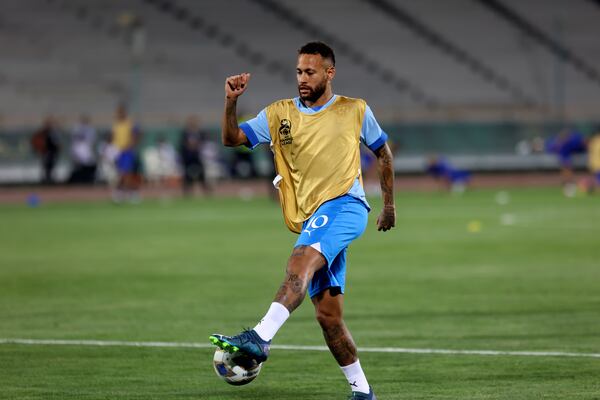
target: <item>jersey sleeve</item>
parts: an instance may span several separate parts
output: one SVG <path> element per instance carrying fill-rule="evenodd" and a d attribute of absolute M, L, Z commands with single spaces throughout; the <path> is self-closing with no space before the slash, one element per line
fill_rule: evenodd
<path fill-rule="evenodd" d="M 242 123 L 239 126 L 245 134 L 247 138 L 249 143 L 248 147 L 252 149 L 258 145 L 264 143 L 270 143 L 271 140 L 269 130 L 267 116 L 264 108 L 256 117 Z"/>
<path fill-rule="evenodd" d="M 361 130 L 361 140 L 370 150 L 375 151 L 385 144 L 388 138 L 388 136 L 381 128 L 376 120 L 372 111 L 368 105 L 366 105 L 365 113 Z"/>

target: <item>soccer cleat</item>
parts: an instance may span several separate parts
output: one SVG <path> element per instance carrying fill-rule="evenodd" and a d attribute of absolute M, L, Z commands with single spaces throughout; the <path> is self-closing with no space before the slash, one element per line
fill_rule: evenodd
<path fill-rule="evenodd" d="M 361 392 L 354 392 L 354 390 L 349 398 L 348 396 L 348 400 L 377 400 L 375 395 L 371 387 L 369 387 L 369 392 L 368 394 Z"/>
<path fill-rule="evenodd" d="M 253 330 L 248 330 L 248 329 L 235 336 L 226 336 L 218 334 L 214 334 L 209 337 L 209 339 L 213 344 L 227 352 L 232 353 L 241 352 L 255 360 L 258 363 L 262 363 L 267 359 L 271 341 L 265 341 Z"/>

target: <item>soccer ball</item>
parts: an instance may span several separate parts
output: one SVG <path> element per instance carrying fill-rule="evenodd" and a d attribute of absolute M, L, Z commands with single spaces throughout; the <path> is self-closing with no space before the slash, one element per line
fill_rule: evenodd
<path fill-rule="evenodd" d="M 262 363 L 259 364 L 254 360 L 242 354 L 238 353 L 233 354 L 226 352 L 219 348 L 217 348 L 214 354 L 213 364 L 216 374 L 226 382 L 232 385 L 244 385 L 249 383 L 257 377 L 262 367 Z"/>

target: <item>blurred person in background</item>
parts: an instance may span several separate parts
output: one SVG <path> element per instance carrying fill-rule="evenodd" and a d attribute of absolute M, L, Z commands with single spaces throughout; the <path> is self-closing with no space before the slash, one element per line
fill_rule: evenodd
<path fill-rule="evenodd" d="M 361 144 L 360 150 L 361 166 L 361 171 L 363 179 L 363 183 L 365 190 L 366 194 L 370 196 L 379 194 L 380 190 L 378 178 L 376 164 L 377 166 L 375 155 L 371 151 L 366 149 L 365 145 Z"/>
<path fill-rule="evenodd" d="M 206 166 L 204 160 L 205 143 L 207 135 L 200 127 L 199 119 L 191 115 L 187 120 L 180 134 L 179 147 L 179 156 L 183 172 L 182 188 L 184 196 L 189 196 L 193 193 L 194 183 L 199 182 L 202 186 L 205 194 L 212 194 L 212 186 L 207 178 Z"/>
<path fill-rule="evenodd" d="M 232 177 L 247 179 L 254 178 L 258 176 L 257 170 L 255 164 L 252 153 L 248 149 L 240 148 L 235 148 L 231 154 L 230 169 L 230 173 Z"/>
<path fill-rule="evenodd" d="M 469 183 L 471 175 L 470 171 L 456 169 L 446 158 L 435 155 L 429 157 L 426 166 L 426 173 L 439 183 L 444 189 L 452 192 L 453 193 L 463 193 L 466 189 Z"/>
<path fill-rule="evenodd" d="M 89 184 L 94 183 L 95 179 L 97 165 L 96 164 L 97 160 L 95 148 L 96 138 L 96 130 L 91 124 L 90 118 L 84 114 L 80 119 L 79 123 L 74 126 L 71 133 L 71 157 L 73 165 L 71 173 L 68 182 L 74 184 Z"/>
<path fill-rule="evenodd" d="M 97 147 L 97 152 L 99 156 L 98 171 L 98 179 L 104 180 L 108 183 L 111 193 L 115 191 L 119 180 L 119 175 L 117 170 L 115 161 L 119 153 L 119 152 L 112 144 L 112 131 L 107 131 L 102 134 Z"/>
<path fill-rule="evenodd" d="M 112 127 L 112 135 L 111 144 L 117 152 L 115 163 L 118 174 L 118 182 L 115 189 L 112 194 L 113 201 L 119 203 L 125 200 L 135 203 L 140 202 L 140 196 L 139 191 L 142 182 L 140 161 L 137 153 L 137 149 L 141 136 L 141 132 L 128 115 L 125 107 L 121 105 L 117 108 L 116 117 Z"/>
<path fill-rule="evenodd" d="M 234 148 L 230 156 L 229 171 L 230 169 L 230 176 L 234 178 L 240 178 L 245 179 L 256 178 L 258 174 L 252 151 L 244 146 L 239 146 Z M 249 119 L 242 116 L 239 120 L 240 124 L 244 120 Z"/>
<path fill-rule="evenodd" d="M 201 159 L 203 163 L 205 172 L 206 186 L 204 189 L 207 194 L 212 194 L 218 179 L 226 175 L 225 170 L 226 170 L 225 163 L 222 158 L 221 152 L 221 148 L 215 141 L 211 139 L 207 132 L 201 136 Z"/>
<path fill-rule="evenodd" d="M 277 202 L 279 201 L 279 196 L 276 188 L 273 182 L 277 175 L 272 151 L 266 147 L 264 151 L 266 155 L 265 159 L 267 160 L 268 169 L 265 175 L 264 175 L 267 186 L 267 192 L 270 199 Z"/>
<path fill-rule="evenodd" d="M 143 153 L 144 171 L 146 178 L 152 183 L 158 186 L 169 186 L 178 179 L 179 173 L 178 154 L 171 142 L 167 140 L 163 134 L 157 137 L 156 145 L 146 148 Z"/>
<path fill-rule="evenodd" d="M 47 116 L 44 121 L 40 129 L 34 133 L 30 142 L 32 150 L 37 154 L 41 162 L 42 171 L 41 184 L 54 184 L 53 173 L 60 151 L 60 145 L 58 139 L 58 135 L 57 122 L 53 116 Z"/>
<path fill-rule="evenodd" d="M 585 137 L 578 131 L 570 129 L 564 129 L 556 136 L 548 139 L 545 144 L 545 148 L 548 153 L 554 154 L 559 158 L 561 182 L 565 196 L 572 197 L 577 193 L 577 187 L 575 181 L 573 168 L 573 155 L 585 153 L 586 149 Z"/>
<path fill-rule="evenodd" d="M 583 182 L 583 189 L 586 193 L 590 193 L 596 190 L 600 187 L 600 127 L 598 127 L 595 133 L 590 138 L 587 145 L 588 157 L 588 168 L 591 175 Z"/>

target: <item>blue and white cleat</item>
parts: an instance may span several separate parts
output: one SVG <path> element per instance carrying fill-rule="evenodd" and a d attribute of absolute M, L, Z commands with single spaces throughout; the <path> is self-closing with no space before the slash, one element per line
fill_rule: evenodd
<path fill-rule="evenodd" d="M 368 394 L 361 392 L 354 392 L 354 390 L 349 398 L 348 396 L 348 400 L 377 400 L 375 395 L 371 387 L 369 387 L 369 392 Z"/>
<path fill-rule="evenodd" d="M 265 341 L 253 330 L 245 330 L 237 336 L 226 336 L 219 334 L 214 334 L 209 337 L 209 339 L 213 344 L 227 352 L 232 353 L 240 352 L 255 360 L 258 363 L 262 363 L 268 358 L 271 341 Z"/>

